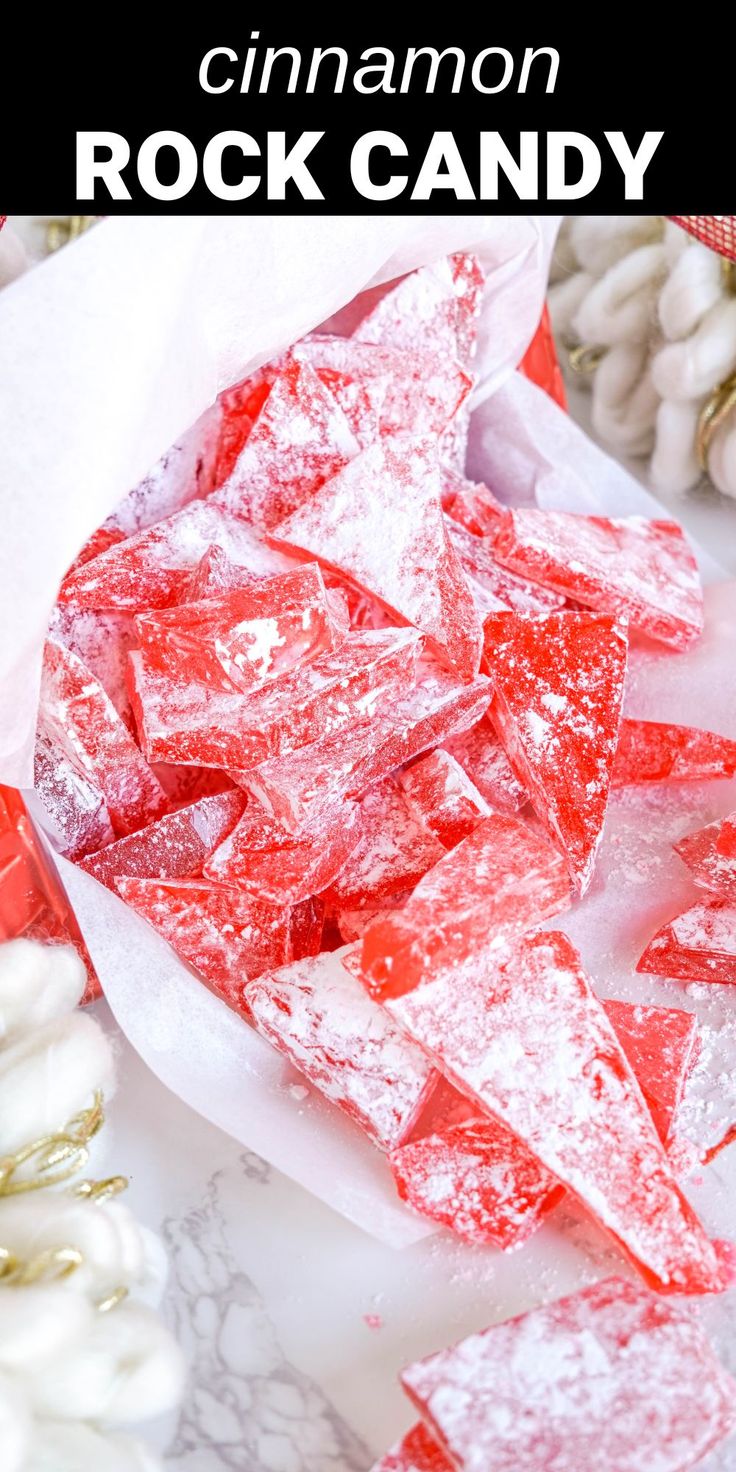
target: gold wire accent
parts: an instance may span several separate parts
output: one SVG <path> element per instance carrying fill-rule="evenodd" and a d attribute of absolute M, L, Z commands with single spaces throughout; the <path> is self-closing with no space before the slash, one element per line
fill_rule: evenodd
<path fill-rule="evenodd" d="M 74 1117 L 64 1129 L 31 1142 L 12 1155 L 0 1158 L 0 1197 L 24 1193 L 60 1183 L 69 1179 L 85 1166 L 89 1158 L 89 1143 L 102 1127 L 104 1120 L 102 1094 L 98 1091 L 91 1106 Z M 19 1175 L 24 1166 L 29 1166 L 32 1173 L 28 1175 Z"/>
<path fill-rule="evenodd" d="M 736 294 L 736 261 L 723 256 L 721 259 L 721 271 L 723 287 L 727 294 Z"/>
<path fill-rule="evenodd" d="M 54 253 L 63 246 L 76 239 L 94 224 L 98 217 L 92 216 L 71 216 L 67 218 L 56 218 L 49 221 L 46 232 L 46 245 L 47 253 Z"/>
<path fill-rule="evenodd" d="M 581 375 L 591 374 L 598 366 L 607 352 L 607 347 L 589 344 L 579 344 L 568 349 L 568 359 L 571 370 L 575 373 Z"/>
<path fill-rule="evenodd" d="M 718 429 L 736 405 L 736 371 L 713 390 L 699 417 L 696 438 L 696 448 L 698 460 L 702 470 L 708 472 L 708 457 L 713 438 Z"/>
<path fill-rule="evenodd" d="M 121 1286 L 114 1290 L 105 1298 L 99 1301 L 96 1306 L 99 1313 L 105 1313 L 109 1312 L 128 1297 L 128 1288 Z"/>
<path fill-rule="evenodd" d="M 116 1196 L 128 1188 L 129 1182 L 126 1177 L 119 1175 L 98 1181 L 86 1180 L 80 1182 L 72 1188 L 73 1194 L 81 1198 L 92 1200 L 98 1203 L 103 1202 Z"/>
<path fill-rule="evenodd" d="M 81 1252 L 70 1246 L 63 1246 L 49 1249 L 28 1260 L 19 1258 L 7 1248 L 0 1247 L 0 1284 L 7 1286 L 28 1286 L 43 1281 L 61 1281 L 68 1277 L 82 1265 L 83 1259 Z"/>

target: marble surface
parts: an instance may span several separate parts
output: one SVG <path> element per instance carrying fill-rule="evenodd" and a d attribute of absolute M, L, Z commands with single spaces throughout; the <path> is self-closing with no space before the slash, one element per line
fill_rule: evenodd
<path fill-rule="evenodd" d="M 115 1037 L 120 1075 L 118 1094 L 111 1107 L 108 1152 L 114 1167 L 130 1176 L 130 1205 L 164 1237 L 172 1269 L 164 1310 L 191 1362 L 189 1387 L 179 1416 L 151 1429 L 170 1472 L 362 1472 L 414 1419 L 395 1379 L 402 1364 L 496 1321 L 621 1268 L 621 1261 L 590 1224 L 563 1206 L 526 1249 L 510 1254 L 466 1247 L 441 1234 L 398 1252 L 378 1243 L 196 1114 L 160 1084 L 119 1033 L 104 1002 L 94 1009 Z M 705 486 L 668 504 L 730 575 L 736 575 L 736 505 Z M 724 1155 L 694 1196 L 711 1231 L 729 1232 L 736 1163 Z M 736 1293 L 700 1308 L 722 1355 L 736 1371 Z M 726 1447 L 702 1465 L 710 1472 L 733 1469 L 736 1449 Z M 586 396 L 575 392 L 572 408 L 582 423 L 586 423 Z M 629 465 L 646 482 L 641 466 Z"/>

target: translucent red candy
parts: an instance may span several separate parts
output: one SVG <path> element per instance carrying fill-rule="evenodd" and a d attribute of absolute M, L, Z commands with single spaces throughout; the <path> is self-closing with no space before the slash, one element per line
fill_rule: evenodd
<path fill-rule="evenodd" d="M 361 803 L 361 833 L 355 849 L 325 893 L 326 900 L 334 906 L 348 910 L 376 906 L 393 894 L 413 887 L 443 855 L 445 850 L 436 837 L 414 817 L 398 786 L 389 778 L 369 788 Z"/>
<path fill-rule="evenodd" d="M 675 917 L 656 932 L 637 963 L 637 971 L 694 982 L 736 983 L 736 904 L 726 899 L 713 899 L 693 906 Z"/>
<path fill-rule="evenodd" d="M 566 909 L 570 903 L 570 885 L 563 859 L 545 840 L 516 818 L 493 815 L 480 824 L 466 839 L 442 858 L 417 886 L 406 905 L 370 925 L 362 941 L 361 966 L 369 990 L 380 999 L 397 998 L 431 977 L 436 968 L 450 968 L 468 961 L 491 939 L 520 932 Z"/>
<path fill-rule="evenodd" d="M 428 348 L 468 363 L 474 354 L 484 277 L 479 261 L 471 252 L 458 254 L 424 267 L 402 278 L 395 287 L 384 295 L 358 325 L 353 335 L 362 342 L 373 342 L 408 350 Z"/>
<path fill-rule="evenodd" d="M 341 645 L 348 630 L 339 604 L 332 605 L 316 562 L 275 577 L 174 608 L 137 615 L 136 628 L 149 668 L 172 675 L 176 679 L 198 681 L 220 690 L 247 692 Z"/>
<path fill-rule="evenodd" d="M 357 384 L 377 384 L 380 394 L 375 404 L 377 419 L 374 437 L 381 435 L 440 433 L 459 409 L 472 387 L 472 378 L 456 360 L 421 350 L 405 351 L 379 344 L 369 344 L 353 339 L 317 336 L 297 345 L 293 353 L 297 359 L 309 362 L 328 386 L 325 369 L 350 377 Z"/>
<path fill-rule="evenodd" d="M 117 608 L 135 611 L 169 607 L 187 593 L 193 571 L 211 545 L 216 545 L 235 563 L 260 577 L 266 577 L 288 569 L 290 563 L 278 553 L 261 543 L 246 523 L 226 513 L 211 498 L 206 501 L 195 501 L 170 517 L 110 548 L 66 578 L 59 593 L 59 600 L 94 609 Z"/>
<path fill-rule="evenodd" d="M 359 451 L 359 445 L 340 406 L 307 363 L 292 362 L 278 375 L 227 481 L 215 495 L 215 501 L 229 512 L 261 527 L 271 528 L 301 505 L 325 480 L 334 475 Z"/>
<path fill-rule="evenodd" d="M 637 1283 L 613 1277 L 486 1330 L 406 1368 L 400 1377 L 404 1388 L 448 1457 L 448 1465 L 467 1472 L 617 1472 L 656 1468 L 656 1472 L 686 1472 L 736 1427 L 736 1385 L 716 1358 L 698 1321 L 686 1312 L 660 1300 Z"/>
<path fill-rule="evenodd" d="M 703 626 L 703 595 L 695 559 L 681 527 L 675 522 L 634 517 L 613 519 L 523 508 L 509 512 L 494 541 L 494 556 L 507 567 L 596 610 L 627 617 L 633 628 L 676 649 L 685 649 L 701 635 Z"/>
<path fill-rule="evenodd" d="M 634 1072 L 649 1107 L 657 1131 L 664 1145 L 669 1142 L 687 1078 L 695 1059 L 697 1018 L 681 1009 L 638 1005 L 610 999 L 603 1002 L 604 1009 L 614 1028 L 620 1044 Z"/>
<path fill-rule="evenodd" d="M 392 1149 L 406 1137 L 434 1081 L 434 1070 L 421 1049 L 404 1036 L 385 1010 L 369 999 L 360 983 L 341 964 L 341 951 L 294 963 L 262 976 L 245 987 L 245 1001 L 259 1030 L 324 1094 L 356 1121 L 384 1151 Z"/>
<path fill-rule="evenodd" d="M 429 440 L 386 439 L 364 451 L 277 528 L 274 537 L 279 544 L 317 557 L 381 600 L 399 618 L 428 634 L 463 678 L 470 679 L 477 673 L 480 659 L 480 627 L 471 594 L 447 534 L 440 502 L 436 444 Z"/>
<path fill-rule="evenodd" d="M 210 879 L 242 889 L 254 896 L 275 904 L 295 904 L 327 889 L 347 863 L 360 841 L 362 830 L 361 815 L 357 805 L 345 803 L 334 823 L 296 834 L 290 833 L 265 812 L 259 803 L 251 799 L 237 825 L 206 862 L 203 873 Z"/>
<path fill-rule="evenodd" d="M 47 640 L 43 665 L 40 714 L 41 727 L 46 737 L 51 739 L 72 765 L 103 798 L 114 834 L 121 836 L 145 825 L 168 809 L 167 797 L 102 687 L 82 662 L 66 648 Z"/>
<path fill-rule="evenodd" d="M 125 611 L 99 611 L 66 605 L 55 610 L 49 626 L 49 636 L 72 651 L 99 681 L 123 721 L 131 730 L 134 724 L 126 683 L 127 658 L 130 651 L 137 646 L 137 635 L 133 615 Z"/>
<path fill-rule="evenodd" d="M 699 1293 L 722 1291 L 727 1282 L 717 1252 L 679 1188 L 636 1079 L 604 1009 L 592 991 L 577 952 L 565 935 L 553 931 L 521 938 L 472 955 L 459 965 L 431 971 L 417 988 L 386 1003 L 399 1024 L 426 1049 L 452 1081 L 520 1137 L 545 1168 L 566 1185 L 611 1236 L 647 1280 L 661 1291 Z"/>
<path fill-rule="evenodd" d="M 194 682 L 180 682 L 150 669 L 141 652 L 130 655 L 131 699 L 142 744 L 149 760 L 223 767 L 246 771 L 275 756 L 284 755 L 351 724 L 411 681 L 415 656 L 421 641 L 413 629 L 352 633 L 337 652 L 332 652 L 261 687 L 247 696 L 213 690 Z"/>
<path fill-rule="evenodd" d="M 478 538 L 493 537 L 500 524 L 506 508 L 485 484 L 471 481 L 449 466 L 443 466 L 441 474 L 442 484 L 442 505 L 445 512 L 453 521 Z"/>
<path fill-rule="evenodd" d="M 200 875 L 205 861 L 237 823 L 245 805 L 245 795 L 232 788 L 228 791 L 206 797 L 163 817 L 156 822 L 91 854 L 81 862 L 80 867 L 115 892 L 117 876 L 166 879 L 188 878 Z"/>
<path fill-rule="evenodd" d="M 258 575 L 233 562 L 219 546 L 214 544 L 209 547 L 193 570 L 189 580 L 181 592 L 181 602 L 186 603 L 194 602 L 240 588 L 255 586 L 260 579 Z"/>
<path fill-rule="evenodd" d="M 221 420 L 216 457 L 215 484 L 219 487 L 227 480 L 268 396 L 271 385 L 278 372 L 278 366 L 265 365 L 238 383 L 223 391 L 218 398 Z"/>
<path fill-rule="evenodd" d="M 470 833 L 490 812 L 489 806 L 460 765 L 448 752 L 440 749 L 421 757 L 399 775 L 398 781 L 404 796 L 416 818 L 448 849 L 453 847 Z"/>
<path fill-rule="evenodd" d="M 452 1472 L 452 1464 L 437 1443 L 435 1443 L 422 1423 L 418 1423 L 383 1457 L 373 1465 L 370 1472 Z"/>
<path fill-rule="evenodd" d="M 591 878 L 606 811 L 612 768 L 617 744 L 627 660 L 626 629 L 606 614 L 553 613 L 545 616 L 525 616 L 508 613 L 492 615 L 485 623 L 485 659 L 495 688 L 490 714 L 514 771 L 528 793 L 540 819 L 565 855 L 576 886 L 583 893 Z"/>
<path fill-rule="evenodd" d="M 468 730 L 452 736 L 444 742 L 445 747 L 461 766 L 492 809 L 511 814 L 518 812 L 528 800 L 526 791 L 515 775 L 496 733 L 488 718 L 484 717 Z"/>
<path fill-rule="evenodd" d="M 565 599 L 561 594 L 510 571 L 494 559 L 491 539 L 474 535 L 447 517 L 447 532 L 472 589 L 477 606 L 483 618 L 489 613 L 509 608 L 522 613 L 545 612 L 565 607 Z"/>
<path fill-rule="evenodd" d="M 736 742 L 713 732 L 692 727 L 640 720 L 624 719 L 621 724 L 612 780 L 614 787 L 654 782 L 700 781 L 733 776 L 736 772 Z"/>
<path fill-rule="evenodd" d="M 444 670 L 420 667 L 415 683 L 391 693 L 391 698 L 376 705 L 375 713 L 345 730 L 304 747 L 287 758 L 272 759 L 246 775 L 243 782 L 285 826 L 298 829 L 312 821 L 316 813 L 337 807 L 347 798 L 359 796 L 374 781 L 476 720 L 488 704 L 490 688 L 485 676 L 463 686 Z"/>
<path fill-rule="evenodd" d="M 736 903 L 736 812 L 722 819 L 688 834 L 674 845 L 675 850 L 690 870 L 697 884 L 716 891 L 719 896 Z"/>
<path fill-rule="evenodd" d="M 122 898 L 171 944 L 172 948 L 197 970 L 213 991 L 236 1010 L 244 1011 L 243 981 L 257 976 L 263 971 L 318 952 L 321 937 L 323 909 L 317 900 L 293 908 L 265 904 L 240 891 L 209 883 L 201 878 L 170 880 L 115 876 L 115 885 Z"/>
<path fill-rule="evenodd" d="M 34 787 L 46 816 L 50 821 L 58 849 L 69 859 L 75 860 L 113 842 L 115 837 L 104 797 L 98 787 L 88 780 L 47 731 L 42 721 L 37 729 L 34 757 Z"/>

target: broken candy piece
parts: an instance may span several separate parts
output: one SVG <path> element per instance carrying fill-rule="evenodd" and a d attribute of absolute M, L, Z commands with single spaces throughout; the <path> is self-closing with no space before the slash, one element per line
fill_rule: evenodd
<path fill-rule="evenodd" d="M 691 907 L 660 928 L 651 940 L 637 963 L 637 971 L 694 982 L 736 983 L 736 906 L 727 900 L 715 899 Z"/>
<path fill-rule="evenodd" d="M 76 557 L 67 570 L 64 578 L 68 577 L 87 562 L 92 560 L 113 545 L 123 540 L 126 534 L 120 529 L 103 524 L 96 529 L 83 545 Z"/>
<path fill-rule="evenodd" d="M 317 813 L 337 809 L 345 799 L 359 796 L 373 783 L 423 751 L 476 721 L 488 705 L 491 684 L 481 675 L 469 684 L 461 684 L 442 668 L 419 668 L 415 682 L 389 694 L 391 699 L 377 704 L 373 715 L 337 734 L 309 744 L 287 758 L 272 759 L 240 779 L 285 826 L 297 830 L 312 823 Z"/>
<path fill-rule="evenodd" d="M 526 929 L 570 907 L 570 882 L 562 858 L 549 843 L 518 819 L 492 814 L 431 869 L 402 908 L 369 926 L 362 940 L 361 967 L 369 991 L 381 1000 L 400 997 L 431 976 L 436 967 L 448 968 L 468 962 L 489 942 Z"/>
<path fill-rule="evenodd" d="M 612 767 L 617 743 L 627 659 L 626 629 L 606 614 L 554 613 L 544 616 L 525 616 L 508 613 L 492 615 L 485 623 L 485 656 L 494 687 L 490 714 L 514 771 L 528 793 L 540 820 L 565 854 L 576 886 L 583 894 L 590 880 L 605 818 Z"/>
<path fill-rule="evenodd" d="M 485 484 L 471 481 L 449 466 L 443 466 L 441 472 L 443 509 L 448 516 L 467 531 L 479 538 L 494 536 L 506 509 Z"/>
<path fill-rule="evenodd" d="M 336 824 L 312 832 L 305 830 L 299 835 L 291 834 L 279 824 L 254 800 L 250 800 L 246 810 L 237 825 L 206 862 L 203 873 L 210 879 L 242 889 L 256 897 L 275 904 L 295 904 L 327 889 L 349 860 L 361 839 L 362 825 L 360 812 L 356 804 L 344 804 Z"/>
<path fill-rule="evenodd" d="M 65 605 L 54 609 L 49 630 L 50 637 L 75 653 L 100 683 L 126 725 L 132 729 L 134 724 L 126 683 L 127 655 L 138 643 L 133 616 L 127 611 L 101 611 Z"/>
<path fill-rule="evenodd" d="M 57 847 L 66 857 L 75 860 L 113 841 L 114 835 L 108 811 L 102 793 L 72 762 L 41 724 L 37 732 L 34 756 L 34 789 L 53 829 Z"/>
<path fill-rule="evenodd" d="M 360 983 L 341 965 L 342 950 L 273 970 L 245 987 L 245 1001 L 259 1030 L 327 1097 L 340 1106 L 384 1150 L 392 1149 L 406 1137 L 434 1081 L 434 1070 L 419 1047 L 405 1038 L 388 1013 L 369 998 Z"/>
<path fill-rule="evenodd" d="M 696 883 L 717 892 L 718 896 L 736 902 L 736 812 L 722 819 L 688 834 L 674 845 L 675 850 L 690 870 Z"/>
<path fill-rule="evenodd" d="M 696 563 L 684 533 L 676 522 L 661 520 L 650 521 L 638 516 L 616 519 L 522 508 L 509 511 L 494 541 L 494 556 L 504 565 L 598 611 L 627 617 L 633 628 L 676 649 L 685 649 L 699 637 L 703 628 L 703 595 Z"/>
<path fill-rule="evenodd" d="M 209 985 L 231 1007 L 247 1014 L 243 1001 L 243 982 L 266 970 L 318 951 L 322 928 L 322 907 L 317 900 L 293 908 L 267 905 L 239 891 L 194 878 L 168 881 L 115 875 L 115 886 L 120 896 L 160 934 L 185 961 L 189 962 Z"/>
<path fill-rule="evenodd" d="M 400 1382 L 455 1468 L 468 1472 L 628 1472 L 655 1467 L 657 1472 L 686 1472 L 736 1427 L 736 1385 L 717 1360 L 697 1320 L 633 1282 L 611 1278 L 474 1335 L 403 1370 Z"/>
<path fill-rule="evenodd" d="M 181 603 L 191 603 L 236 589 L 255 586 L 259 580 L 258 575 L 233 562 L 219 546 L 214 544 L 209 547 L 193 570 L 187 584 L 181 589 Z"/>
<path fill-rule="evenodd" d="M 485 1118 L 475 1118 L 405 1144 L 391 1154 L 390 1163 L 400 1197 L 418 1212 L 451 1229 L 459 1238 L 472 1243 L 491 1243 L 504 1250 L 524 1243 L 565 1195 L 565 1188 L 505 1125 Z"/>
<path fill-rule="evenodd" d="M 515 775 L 496 733 L 488 718 L 484 717 L 469 729 L 452 736 L 444 743 L 445 747 L 465 771 L 492 809 L 511 814 L 517 813 L 528 800 L 527 793 Z"/>
<path fill-rule="evenodd" d="M 168 799 L 101 685 L 75 654 L 49 639 L 45 647 L 41 689 L 40 722 L 46 737 L 52 739 L 72 764 L 103 797 L 115 836 L 121 836 L 145 825 L 167 810 Z"/>
<path fill-rule="evenodd" d="M 595 996 L 575 948 L 564 934 L 552 931 L 519 938 L 472 955 L 455 967 L 435 967 L 413 991 L 388 999 L 387 1006 L 399 1024 L 432 1056 L 450 1080 L 513 1131 L 556 1178 L 567 1186 L 610 1235 L 647 1280 L 661 1291 L 699 1293 L 722 1291 L 726 1284 L 718 1254 L 677 1184 L 641 1090 L 604 1009 Z"/>
<path fill-rule="evenodd" d="M 423 267 L 401 279 L 393 289 L 383 295 L 367 316 L 360 321 L 353 335 L 362 342 L 380 343 L 407 350 L 422 349 L 456 357 L 466 365 L 474 355 L 484 278 L 483 270 L 477 257 L 470 253 L 458 253 L 452 256 Z"/>
<path fill-rule="evenodd" d="M 624 718 L 621 723 L 618 746 L 613 768 L 612 785 L 619 786 L 656 782 L 700 781 L 733 776 L 736 772 L 736 742 L 713 732 L 692 727 Z"/>
<path fill-rule="evenodd" d="M 59 593 L 60 602 L 96 609 L 117 608 L 135 611 L 168 607 L 179 600 L 188 587 L 193 570 L 212 544 L 216 544 L 235 563 L 243 566 L 259 577 L 266 577 L 288 569 L 291 564 L 282 555 L 262 544 L 248 525 L 225 512 L 210 498 L 205 501 L 195 501 L 167 519 L 113 546 L 66 578 Z"/>
<path fill-rule="evenodd" d="M 604 1001 L 603 1005 L 624 1052 L 636 1076 L 663 1144 L 667 1144 L 673 1134 L 673 1126 L 688 1074 L 693 1063 L 697 1030 L 697 1018 L 681 1009 L 639 1005 L 611 999 Z"/>
<path fill-rule="evenodd" d="M 331 385 L 325 369 L 350 377 L 357 384 L 379 384 L 381 391 L 376 407 L 376 430 L 370 439 L 383 435 L 441 433 L 458 410 L 472 388 L 472 378 L 456 360 L 428 352 L 416 351 L 408 352 L 378 344 L 369 344 L 353 339 L 316 336 L 294 347 L 294 355 L 297 359 L 310 362 L 327 386 Z M 341 391 L 338 385 L 334 391 L 342 404 Z"/>
<path fill-rule="evenodd" d="M 373 1465 L 371 1472 L 452 1472 L 452 1465 L 438 1444 L 433 1441 L 423 1424 L 418 1423 L 383 1457 Z"/>
<path fill-rule="evenodd" d="M 348 909 L 336 906 L 330 910 L 330 916 L 343 942 L 348 943 L 361 939 L 370 924 L 404 904 L 412 890 L 396 892 L 385 898 L 379 907 Z"/>
<path fill-rule="evenodd" d="M 209 796 L 164 817 L 135 833 L 120 839 L 83 860 L 79 866 L 116 893 L 115 879 L 119 876 L 165 880 L 200 876 L 204 862 L 236 824 L 245 806 L 244 794 L 232 788 L 219 794 Z"/>
<path fill-rule="evenodd" d="M 213 768 L 198 767 L 193 765 L 183 766 L 169 765 L 165 763 L 153 763 L 151 767 L 169 798 L 172 808 L 189 805 L 203 798 L 222 793 L 232 788 L 233 783 L 223 771 Z"/>
<path fill-rule="evenodd" d="M 340 406 L 306 362 L 291 362 L 277 377 L 227 481 L 215 495 L 214 500 L 228 512 L 267 529 L 272 528 L 308 499 L 325 480 L 335 475 L 359 450 L 359 445 Z"/>
<path fill-rule="evenodd" d="M 283 364 L 276 362 L 262 367 L 238 383 L 221 392 L 218 398 L 221 420 L 216 455 L 216 463 L 214 479 L 215 486 L 220 487 L 228 478 L 269 394 L 271 385 Z"/>
<path fill-rule="evenodd" d="M 275 542 L 319 558 L 385 603 L 398 617 L 430 636 L 462 678 L 471 679 L 478 671 L 480 656 L 480 629 L 471 594 L 446 531 L 439 495 L 440 486 L 435 443 L 407 438 L 385 439 L 360 454 L 274 531 Z"/>
<path fill-rule="evenodd" d="M 510 609 L 522 613 L 540 613 L 564 608 L 566 599 L 561 594 L 510 571 L 494 560 L 491 538 L 476 536 L 447 518 L 447 532 L 473 590 L 477 606 L 484 609 L 483 615 L 503 609 Z"/>
<path fill-rule="evenodd" d="M 358 843 L 333 882 L 325 891 L 325 899 L 339 909 L 374 908 L 392 894 L 412 888 L 445 853 L 442 844 L 425 826 L 417 822 L 396 783 L 389 778 L 369 788 L 360 805 L 361 831 Z"/>
<path fill-rule="evenodd" d="M 420 758 L 398 775 L 398 782 L 411 810 L 419 821 L 449 850 L 470 833 L 490 812 L 489 806 L 460 765 L 448 752 L 439 749 Z"/>
<path fill-rule="evenodd" d="M 180 682 L 150 669 L 141 651 L 129 655 L 129 676 L 133 708 L 141 740 L 149 760 L 192 764 L 246 771 L 275 756 L 281 756 L 352 724 L 412 682 L 414 661 L 421 641 L 415 630 L 392 630 L 349 634 L 340 649 L 264 685 L 249 695 L 216 691 L 191 682 Z"/>
<path fill-rule="evenodd" d="M 341 645 L 347 630 L 344 622 L 336 617 L 316 562 L 239 589 L 169 609 L 137 615 L 135 623 L 148 668 L 172 675 L 177 680 L 201 682 L 220 690 L 247 692 Z"/>

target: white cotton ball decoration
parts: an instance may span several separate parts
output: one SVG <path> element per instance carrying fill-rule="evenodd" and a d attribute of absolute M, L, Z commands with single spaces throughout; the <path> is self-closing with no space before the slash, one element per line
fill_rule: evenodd
<path fill-rule="evenodd" d="M 570 227 L 569 241 L 578 263 L 595 277 L 600 277 L 624 257 L 640 246 L 661 241 L 663 230 L 661 218 L 651 216 L 579 216 L 572 219 Z"/>
<path fill-rule="evenodd" d="M 696 438 L 699 417 L 704 401 L 700 399 L 689 401 L 676 401 L 664 399 L 660 402 L 656 423 L 656 439 L 650 467 L 653 484 L 660 490 L 682 494 L 697 484 L 703 475 L 696 452 Z"/>
<path fill-rule="evenodd" d="M 619 345 L 610 349 L 602 360 L 594 377 L 592 388 L 592 422 L 599 436 L 623 452 L 636 455 L 650 453 L 654 443 L 654 432 L 659 398 L 652 384 L 649 357 L 646 345 L 634 343 Z"/>
<path fill-rule="evenodd" d="M 66 1293 L 60 1284 L 47 1285 L 7 1286 L 0 1288 L 0 1370 L 18 1375 L 43 1373 L 46 1365 L 84 1339 L 89 1334 L 97 1311 L 84 1296 Z"/>
<path fill-rule="evenodd" d="M 24 1462 L 22 1472 L 160 1472 L 161 1466 L 159 1458 L 143 1443 L 133 1438 L 103 1431 L 82 1423 L 59 1421 L 39 1421 L 34 1427 L 27 1461 Z"/>
<path fill-rule="evenodd" d="M 681 342 L 667 344 L 656 353 L 653 360 L 653 380 L 662 398 L 681 400 L 695 399 L 707 394 L 736 367 L 736 298 L 724 298 L 707 313 L 693 333 Z"/>
<path fill-rule="evenodd" d="M 556 238 L 550 261 L 549 281 L 553 285 L 578 270 L 579 262 L 570 238 L 572 222 L 571 217 L 565 217 L 562 222 Z"/>
<path fill-rule="evenodd" d="M 113 1091 L 114 1071 L 111 1046 L 98 1024 L 89 1016 L 76 1012 L 37 1028 L 0 1052 L 0 1154 L 11 1154 L 30 1141 L 60 1129 L 76 1114 L 90 1105 L 96 1090 L 102 1090 L 108 1098 Z"/>
<path fill-rule="evenodd" d="M 736 410 L 734 410 L 714 434 L 709 455 L 709 472 L 714 483 L 721 492 L 731 497 L 736 497 Z"/>
<path fill-rule="evenodd" d="M 0 944 L 0 1045 L 13 1040 L 20 1031 L 34 1029 L 71 1011 L 81 999 L 86 983 L 85 968 L 76 950 L 70 945 L 49 946 L 26 938 L 19 938 Z"/>
<path fill-rule="evenodd" d="M 0 1464 L 3 1472 L 26 1472 L 26 1461 L 30 1437 L 30 1417 L 23 1392 L 17 1382 L 4 1374 L 0 1374 Z"/>
<path fill-rule="evenodd" d="M 76 1293 L 82 1292 L 99 1301 L 119 1287 L 132 1288 L 141 1285 L 150 1293 L 160 1287 L 165 1268 L 162 1250 L 150 1233 L 141 1228 L 128 1208 L 118 1200 L 96 1201 L 64 1193 L 36 1192 L 0 1200 L 0 1242 L 19 1257 L 32 1258 L 61 1246 L 68 1246 L 82 1254 L 83 1262 L 59 1284 L 60 1290 L 68 1287 Z"/>
<path fill-rule="evenodd" d="M 679 256 L 661 290 L 658 305 L 659 321 L 665 336 L 672 341 L 677 341 L 693 333 L 703 318 L 719 301 L 722 295 L 721 262 L 717 254 L 695 240 Z"/>
<path fill-rule="evenodd" d="M 125 1302 L 109 1312 L 99 1314 L 90 1334 L 78 1348 L 56 1362 L 45 1375 L 28 1387 L 36 1414 L 59 1419 L 102 1421 L 117 1426 L 148 1420 L 171 1410 L 180 1399 L 185 1377 L 184 1359 L 176 1342 L 153 1312 L 139 1304 Z"/>
<path fill-rule="evenodd" d="M 621 259 L 593 286 L 575 314 L 573 326 L 582 342 L 597 345 L 629 344 L 648 339 L 655 315 L 657 294 L 666 270 L 665 250 L 660 243 L 640 247 Z"/>
<path fill-rule="evenodd" d="M 568 337 L 575 317 L 583 301 L 590 291 L 594 282 L 593 276 L 583 271 L 579 271 L 568 276 L 549 288 L 547 299 L 553 331 L 563 340 Z"/>

